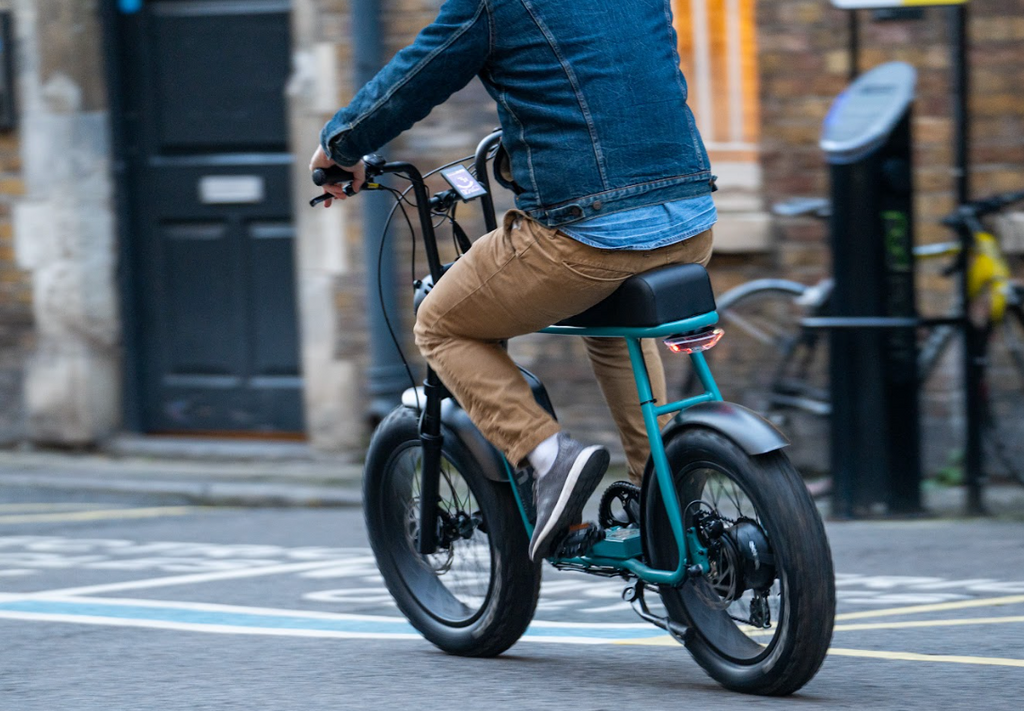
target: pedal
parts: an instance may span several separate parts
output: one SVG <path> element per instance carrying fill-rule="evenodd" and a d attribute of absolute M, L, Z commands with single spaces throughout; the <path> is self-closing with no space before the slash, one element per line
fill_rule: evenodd
<path fill-rule="evenodd" d="M 605 538 L 605 530 L 592 521 L 572 526 L 558 547 L 556 558 L 574 558 L 584 555 L 591 550 L 593 546 Z"/>

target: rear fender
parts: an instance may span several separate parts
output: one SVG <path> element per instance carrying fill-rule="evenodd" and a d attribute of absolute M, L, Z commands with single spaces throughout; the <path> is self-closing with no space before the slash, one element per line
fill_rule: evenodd
<path fill-rule="evenodd" d="M 662 432 L 662 439 L 666 445 L 685 430 L 692 427 L 701 427 L 715 431 L 736 443 L 748 455 L 755 456 L 764 454 L 784 448 L 790 444 L 789 440 L 773 425 L 757 413 L 745 407 L 733 403 L 718 401 L 711 401 L 692 406 L 678 413 Z M 653 462 L 649 459 L 644 473 L 643 488 L 647 490 L 650 478 L 654 476 Z"/>
<path fill-rule="evenodd" d="M 662 433 L 663 439 L 667 441 L 679 430 L 693 426 L 700 426 L 717 431 L 737 444 L 749 455 L 754 456 L 784 448 L 790 444 L 789 440 L 772 424 L 756 412 L 740 405 L 719 401 L 712 401 L 695 405 L 678 413 Z"/>

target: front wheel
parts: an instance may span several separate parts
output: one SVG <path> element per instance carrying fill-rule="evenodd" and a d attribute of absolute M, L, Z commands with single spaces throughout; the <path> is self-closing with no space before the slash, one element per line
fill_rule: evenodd
<path fill-rule="evenodd" d="M 694 631 L 687 645 L 695 660 L 716 680 L 731 690 L 764 695 L 785 695 L 795 692 L 814 676 L 823 661 L 831 639 L 835 610 L 835 584 L 831 555 L 822 521 L 803 483 L 782 451 L 751 457 L 721 433 L 692 427 L 665 443 L 675 489 L 691 539 L 706 551 L 707 573 L 675 587 L 663 586 L 660 594 L 670 618 Z M 678 551 L 656 480 L 652 479 L 644 500 L 644 547 L 653 566 L 660 569 L 676 569 Z"/>
<path fill-rule="evenodd" d="M 385 583 L 400 610 L 426 639 L 450 654 L 486 657 L 500 654 L 520 638 L 532 619 L 539 595 L 540 567 L 528 559 L 528 540 L 509 485 L 488 481 L 469 452 L 453 434 L 446 432 L 443 440 L 437 521 L 432 522 L 439 532 L 439 545 L 435 554 L 424 556 L 416 551 L 421 524 L 419 508 L 422 458 L 417 412 L 400 406 L 378 426 L 368 450 L 363 483 L 364 511 L 369 540 Z"/>

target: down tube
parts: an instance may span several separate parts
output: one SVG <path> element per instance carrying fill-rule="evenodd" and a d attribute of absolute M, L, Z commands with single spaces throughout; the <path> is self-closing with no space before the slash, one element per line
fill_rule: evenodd
<path fill-rule="evenodd" d="M 657 419 L 656 407 L 648 373 L 642 352 L 640 340 L 635 338 L 625 338 L 635 377 L 656 476 L 674 537 L 681 552 L 678 571 L 681 577 L 689 563 L 689 556 L 683 529 L 682 515 L 677 497 L 674 494 L 675 489 Z"/>

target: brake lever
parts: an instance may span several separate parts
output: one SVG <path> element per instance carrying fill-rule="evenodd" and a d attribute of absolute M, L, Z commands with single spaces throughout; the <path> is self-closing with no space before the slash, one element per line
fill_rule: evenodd
<path fill-rule="evenodd" d="M 310 207 L 314 207 L 328 200 L 337 199 L 336 197 L 328 193 L 324 193 L 317 197 L 312 199 L 309 202 Z M 344 184 L 343 191 L 347 197 L 352 197 L 358 193 L 354 190 L 351 182 Z M 375 190 L 381 188 L 378 183 L 367 182 L 362 186 L 361 190 Z"/>

